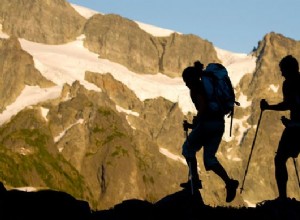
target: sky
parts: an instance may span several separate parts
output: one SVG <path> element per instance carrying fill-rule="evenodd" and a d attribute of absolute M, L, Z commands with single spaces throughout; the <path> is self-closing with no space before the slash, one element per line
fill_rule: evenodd
<path fill-rule="evenodd" d="M 256 47 L 266 34 L 272 32 L 279 33 L 295 40 L 300 40 L 300 0 L 150 0 L 68 0 L 68 2 L 89 8 L 101 13 L 106 14 L 113 13 L 129 19 L 176 31 L 185 34 L 193 34 L 211 42 L 217 47 L 237 53 L 250 53 L 254 47 Z"/>

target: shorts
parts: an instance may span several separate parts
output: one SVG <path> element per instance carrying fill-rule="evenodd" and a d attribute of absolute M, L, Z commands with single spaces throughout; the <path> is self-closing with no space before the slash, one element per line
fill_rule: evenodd
<path fill-rule="evenodd" d="M 299 155 L 300 151 L 300 128 L 285 128 L 282 134 L 279 144 L 277 152 L 277 155 L 286 159 L 290 157 L 296 158 Z"/>
<path fill-rule="evenodd" d="M 213 165 L 220 163 L 215 156 L 221 142 L 225 127 L 224 120 L 215 120 L 209 119 L 211 120 L 200 120 L 198 124 L 191 132 L 188 136 L 184 143 L 182 147 L 182 155 L 186 158 L 196 157 L 196 152 L 199 151 L 203 146 L 203 159 L 204 165 L 206 170 L 210 170 Z"/>

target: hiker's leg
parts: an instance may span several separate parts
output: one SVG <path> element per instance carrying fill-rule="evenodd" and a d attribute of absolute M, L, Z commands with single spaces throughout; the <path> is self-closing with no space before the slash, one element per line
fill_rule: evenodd
<path fill-rule="evenodd" d="M 229 182 L 230 180 L 230 179 L 226 171 L 223 166 L 219 163 L 216 164 L 210 167 L 210 171 L 211 170 L 216 174 L 223 180 L 225 184 Z"/>
<path fill-rule="evenodd" d="M 289 157 L 289 150 L 290 146 L 289 139 L 289 135 L 286 129 L 285 129 L 280 140 L 277 152 L 274 159 L 275 167 L 275 177 L 277 185 L 279 196 L 279 198 L 287 198 L 287 189 L 288 173 L 286 165 L 286 163 Z"/>
<path fill-rule="evenodd" d="M 181 187 L 186 188 L 190 188 L 192 187 L 194 189 L 202 189 L 202 183 L 199 177 L 198 170 L 197 161 L 196 156 L 194 157 L 186 158 L 186 161 L 189 168 L 189 173 L 187 182 L 183 183 L 180 184 Z"/>
<path fill-rule="evenodd" d="M 226 185 L 225 187 L 226 191 L 226 202 L 230 202 L 233 201 L 236 195 L 236 191 L 238 187 L 239 183 L 237 180 L 233 179 L 230 178 L 227 173 L 223 166 L 218 162 L 217 162 L 213 164 L 207 164 L 206 162 L 206 170 L 210 170 L 214 172 L 216 174 L 223 180 Z"/>
<path fill-rule="evenodd" d="M 187 162 L 188 165 L 190 161 L 191 162 L 197 166 L 196 153 L 201 149 L 202 145 L 202 130 L 203 130 L 201 126 L 197 126 L 197 127 L 193 129 L 187 137 L 182 147 L 182 154 L 185 158 Z"/>
<path fill-rule="evenodd" d="M 286 198 L 287 196 L 287 188 L 288 174 L 286 166 L 286 160 L 284 160 L 279 156 L 278 158 L 278 153 L 275 157 L 275 175 L 278 191 L 280 199 L 281 198 Z"/>
<path fill-rule="evenodd" d="M 195 144 L 193 140 L 193 136 L 192 133 L 193 135 L 192 131 L 189 136 L 188 136 L 184 142 L 184 144 L 182 146 L 182 154 L 185 158 L 187 162 L 187 165 L 190 158 L 194 158 L 196 157 L 196 153 L 197 151 L 195 147 L 194 148 Z"/>
<path fill-rule="evenodd" d="M 224 130 L 224 127 L 222 123 L 219 123 L 209 122 L 207 126 L 207 131 L 209 131 L 206 136 L 204 143 L 203 155 L 204 165 L 207 171 L 212 170 L 226 182 L 227 178 L 227 174 L 225 170 L 221 165 L 216 157 L 216 154 L 218 150 L 219 146 L 221 142 Z"/>
<path fill-rule="evenodd" d="M 226 202 L 230 202 L 235 198 L 236 194 L 236 190 L 239 184 L 238 180 L 231 179 L 228 175 L 226 171 L 215 156 L 221 142 L 224 131 L 224 127 L 221 125 L 214 130 L 215 131 L 206 137 L 208 137 L 205 142 L 204 147 L 204 163 L 206 170 L 211 170 L 216 174 L 223 180 L 226 185 Z"/>
<path fill-rule="evenodd" d="M 189 167 L 189 170 L 193 180 L 198 180 L 199 178 L 198 169 L 196 155 L 195 157 L 187 158 L 186 157 L 186 161 Z"/>
<path fill-rule="evenodd" d="M 223 180 L 225 184 L 229 183 L 231 179 L 229 177 L 226 171 L 222 165 L 220 163 L 216 157 L 216 154 L 220 144 L 222 138 L 222 134 L 224 134 L 220 132 L 218 135 L 218 133 L 214 133 L 217 134 L 212 138 L 209 140 L 207 140 L 204 146 L 204 150 L 203 154 L 204 158 L 204 164 L 207 171 L 211 170 L 212 171 L 216 174 Z"/>
<path fill-rule="evenodd" d="M 180 185 L 183 187 L 187 186 L 190 187 L 190 185 L 188 185 L 190 174 L 194 183 L 196 188 L 202 188 L 201 182 L 199 179 L 198 169 L 196 155 L 197 151 L 200 150 L 201 146 L 201 142 L 199 138 L 200 137 L 199 132 L 200 131 L 196 129 L 198 128 L 194 128 L 188 136 L 184 143 L 182 147 L 182 154 L 185 158 L 189 169 L 188 172 L 188 182 Z"/>

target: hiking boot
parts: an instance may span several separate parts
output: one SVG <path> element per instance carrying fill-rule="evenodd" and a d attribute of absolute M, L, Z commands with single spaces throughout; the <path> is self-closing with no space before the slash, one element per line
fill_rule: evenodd
<path fill-rule="evenodd" d="M 226 202 L 228 202 L 228 203 L 234 200 L 234 199 L 236 195 L 236 191 L 238 187 L 239 183 L 238 180 L 231 179 L 226 185 L 226 191 L 227 193 L 226 198 Z"/>
<path fill-rule="evenodd" d="M 291 199 L 285 196 L 280 196 L 278 197 L 274 200 L 274 202 L 279 204 L 282 205 L 287 204 L 289 201 Z"/>
<path fill-rule="evenodd" d="M 191 189 L 191 187 L 193 183 L 193 188 L 196 189 L 202 189 L 202 183 L 200 179 L 196 179 L 192 181 L 192 183 L 191 185 L 191 180 L 186 181 L 188 182 L 182 183 L 180 185 L 181 187 L 187 189 Z"/>

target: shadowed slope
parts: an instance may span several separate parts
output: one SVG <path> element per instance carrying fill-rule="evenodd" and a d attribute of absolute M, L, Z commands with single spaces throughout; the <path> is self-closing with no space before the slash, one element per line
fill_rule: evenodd
<path fill-rule="evenodd" d="M 0 220 L 15 220 L 20 219 L 29 220 L 42 219 L 68 219 L 72 220 L 89 219 L 91 211 L 87 202 L 75 199 L 70 195 L 64 192 L 55 191 L 49 190 L 43 190 L 35 192 L 27 192 L 16 190 L 6 190 L 1 182 L 0 187 Z"/>
<path fill-rule="evenodd" d="M 165 197 L 153 204 L 146 201 L 136 200 L 128 200 L 123 202 L 108 210 L 99 211 L 92 213 L 92 219 L 106 219 L 110 220 L 121 219 L 119 220 L 128 219 L 170 219 L 174 220 L 176 219 L 180 220 L 185 219 L 185 220 L 204 219 L 208 218 L 211 219 L 218 219 L 216 218 L 236 220 L 241 219 L 245 220 L 250 219 L 254 220 L 267 219 L 277 220 L 286 219 L 292 220 L 293 219 L 299 219 L 300 213 L 300 202 L 293 199 L 289 199 L 285 201 L 279 201 L 275 200 L 262 202 L 255 208 L 239 207 L 241 208 L 219 207 L 212 207 L 204 204 L 201 195 L 199 191 L 192 196 L 190 192 L 186 190 L 182 190 Z"/>
<path fill-rule="evenodd" d="M 300 202 L 293 199 L 288 199 L 284 201 L 274 200 L 260 202 L 255 208 L 239 207 L 241 208 L 219 207 L 212 207 L 204 204 L 199 190 L 192 195 L 189 190 L 185 190 L 179 191 L 165 197 L 155 203 L 134 199 L 126 200 L 110 209 L 106 210 L 98 210 L 96 211 L 90 210 L 88 203 L 74 198 L 67 193 L 49 190 L 43 190 L 35 192 L 26 192 L 15 190 L 6 190 L 1 182 L 0 193 L 0 220 L 11 220 L 24 219 L 22 220 L 49 219 L 90 220 L 132 220 L 136 219 L 151 220 L 163 219 L 182 220 L 207 219 L 218 219 L 216 218 L 235 220 L 239 219 L 248 220 L 272 219 L 273 220 L 298 220 L 300 215 Z"/>

